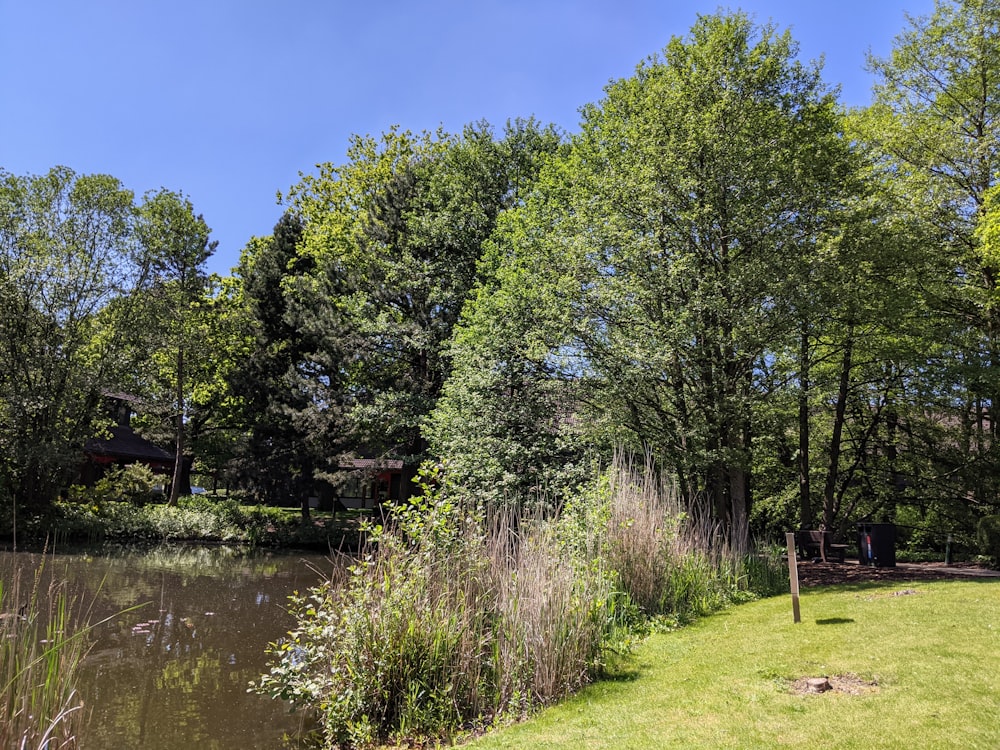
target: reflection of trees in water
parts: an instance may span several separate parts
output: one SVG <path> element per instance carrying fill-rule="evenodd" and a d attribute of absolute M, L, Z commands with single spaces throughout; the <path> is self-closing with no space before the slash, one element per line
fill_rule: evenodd
<path fill-rule="evenodd" d="M 162 750 L 200 746 L 224 748 L 280 747 L 280 734 L 296 729 L 297 721 L 282 704 L 246 692 L 247 684 L 266 670 L 265 647 L 282 636 L 294 624 L 284 608 L 289 594 L 312 587 L 330 564 L 318 556 L 260 554 L 248 556 L 226 547 L 168 547 L 142 552 L 131 550 L 108 556 L 90 555 L 60 556 L 53 573 L 70 579 L 83 599 L 93 603 L 92 621 L 146 601 L 142 608 L 120 615 L 100 629 L 85 664 L 80 690 L 92 715 L 84 741 L 88 750 L 128 747 Z"/>

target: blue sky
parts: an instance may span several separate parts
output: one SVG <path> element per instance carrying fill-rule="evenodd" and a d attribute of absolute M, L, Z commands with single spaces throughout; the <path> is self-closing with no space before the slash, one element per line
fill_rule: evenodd
<path fill-rule="evenodd" d="M 933 0 L 748 0 L 724 4 L 694 0 L 508 0 L 504 3 L 469 0 L 381 1 L 333 0 L 0 0 L 0 167 L 15 174 L 39 174 L 60 163 L 80 173 L 111 173 L 137 194 L 162 187 L 185 193 L 205 218 L 220 244 L 209 268 L 227 275 L 250 236 L 269 234 L 282 211 L 275 198 L 321 162 L 342 163 L 351 133 L 378 134 L 395 124 L 411 130 L 458 129 L 483 118 L 500 128 L 508 118 L 532 116 L 576 132 L 581 105 L 600 100 L 609 80 L 629 76 L 643 59 L 662 49 L 673 35 L 686 35 L 697 15 L 736 8 L 792 31 L 804 60 L 825 56 L 825 81 L 842 86 L 842 101 L 851 106 L 868 104 L 872 79 L 864 69 L 866 52 L 886 56 L 904 25 L 904 11 L 918 16 L 932 11 Z"/>

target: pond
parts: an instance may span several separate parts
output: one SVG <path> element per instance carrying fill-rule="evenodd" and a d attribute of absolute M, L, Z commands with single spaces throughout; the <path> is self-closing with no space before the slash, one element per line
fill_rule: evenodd
<path fill-rule="evenodd" d="M 247 692 L 248 684 L 267 670 L 265 648 L 292 628 L 293 621 L 286 609 L 289 594 L 304 591 L 332 572 L 332 561 L 321 555 L 251 552 L 224 547 L 170 546 L 146 550 L 112 550 L 99 553 L 45 554 L 43 576 L 68 579 L 77 603 L 91 608 L 89 621 L 110 620 L 96 629 L 78 686 L 88 717 L 80 746 L 88 750 L 139 748 L 150 750 L 212 749 L 269 750 L 287 746 L 282 737 L 298 733 L 302 718 L 289 712 L 287 704 Z M 20 566 L 37 568 L 44 560 L 39 554 L 1 552 L 0 570 L 11 570 L 11 555 Z"/>

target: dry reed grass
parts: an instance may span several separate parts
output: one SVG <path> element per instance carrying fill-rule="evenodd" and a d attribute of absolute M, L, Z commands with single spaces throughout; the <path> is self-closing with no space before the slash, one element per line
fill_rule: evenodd
<path fill-rule="evenodd" d="M 280 659 L 256 689 L 320 709 L 328 745 L 370 746 L 382 741 L 431 736 L 442 737 L 490 725 L 502 717 L 522 715 L 537 706 L 554 701 L 588 682 L 599 659 L 604 632 L 604 600 L 612 593 L 605 580 L 590 573 L 586 565 L 570 565 L 549 524 L 531 522 L 513 515 L 493 515 L 488 520 L 445 502 L 427 501 L 396 525 L 382 532 L 344 586 L 328 585 L 297 601 L 298 629 L 274 652 Z"/>
<path fill-rule="evenodd" d="M 649 616 L 672 615 L 681 620 L 717 609 L 750 585 L 741 551 L 731 548 L 708 516 L 682 506 L 668 484 L 647 464 L 639 468 L 620 455 L 603 483 L 567 506 L 559 519 L 526 516 L 511 508 L 476 510 L 434 491 L 398 511 L 391 525 L 377 533 L 346 581 L 328 584 L 295 601 L 298 628 L 271 652 L 277 662 L 255 688 L 319 712 L 328 747 L 366 747 L 388 741 L 406 742 L 417 738 L 445 738 L 517 717 L 569 695 L 601 673 L 606 655 L 623 641 L 622 629 L 635 624 L 636 605 Z"/>
<path fill-rule="evenodd" d="M 746 538 L 740 533 L 728 535 L 703 503 L 680 498 L 670 480 L 657 470 L 648 454 L 640 465 L 632 455 L 617 453 L 608 474 L 607 529 L 601 552 L 609 568 L 615 572 L 622 587 L 636 605 L 648 616 L 669 615 L 682 621 L 713 611 L 733 600 L 770 592 L 772 579 L 781 581 L 780 559 L 767 560 L 732 542 L 732 538 Z"/>

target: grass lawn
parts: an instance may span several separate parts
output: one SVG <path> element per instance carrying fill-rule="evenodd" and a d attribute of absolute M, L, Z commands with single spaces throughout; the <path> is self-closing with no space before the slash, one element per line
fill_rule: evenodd
<path fill-rule="evenodd" d="M 802 622 L 793 625 L 790 597 L 780 597 L 736 607 L 675 632 L 653 636 L 637 651 L 632 674 L 593 685 L 566 703 L 548 709 L 525 724 L 509 727 L 467 745 L 478 750 L 501 748 L 644 748 L 828 748 L 870 750 L 882 748 L 951 748 L 993 750 L 1000 747 L 1000 579 L 806 588 L 801 598 Z M 801 677 L 850 677 L 851 692 L 797 693 L 792 683 Z"/>

